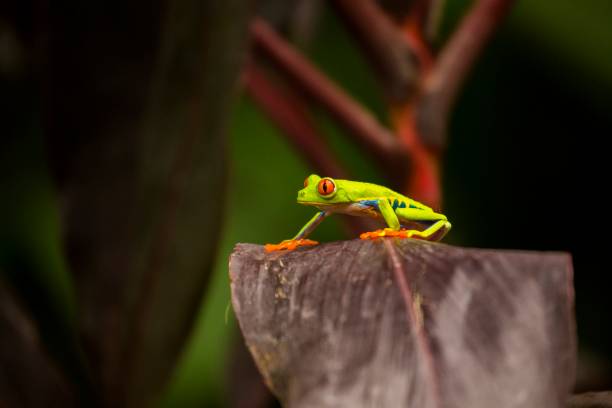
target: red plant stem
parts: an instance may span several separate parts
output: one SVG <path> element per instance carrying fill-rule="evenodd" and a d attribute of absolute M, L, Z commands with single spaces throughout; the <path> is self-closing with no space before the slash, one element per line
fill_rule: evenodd
<path fill-rule="evenodd" d="M 297 149 L 315 169 L 324 175 L 339 178 L 347 178 L 347 172 L 336 161 L 312 122 L 298 100 L 276 88 L 253 63 L 248 63 L 243 73 L 242 79 L 248 93 L 269 118 L 280 128 Z"/>
<path fill-rule="evenodd" d="M 411 157 L 410 168 L 407 179 L 402 187 L 404 192 L 411 197 L 437 210 L 441 210 L 442 194 L 440 182 L 440 152 L 429 148 L 424 144 L 415 123 L 412 106 L 407 105 L 403 107 L 392 108 L 391 113 L 392 120 L 400 138 L 410 152 Z"/>
<path fill-rule="evenodd" d="M 415 0 L 412 5 L 411 11 L 403 21 L 402 28 L 405 36 L 404 40 L 409 44 L 417 58 L 420 71 L 420 80 L 418 92 L 413 99 L 403 104 L 391 105 L 391 114 L 392 122 L 402 142 L 411 154 L 410 170 L 402 190 L 412 197 L 438 210 L 441 206 L 442 195 L 440 183 L 440 150 L 430 150 L 423 142 L 424 138 L 421 130 L 416 125 L 414 112 L 419 107 L 422 89 L 422 78 L 426 77 L 433 68 L 434 64 L 434 57 L 424 33 L 428 16 L 431 11 L 431 0 Z"/>
<path fill-rule="evenodd" d="M 413 5 L 411 12 L 404 21 L 403 25 L 403 29 L 406 41 L 412 49 L 419 63 L 421 78 L 427 75 L 433 67 L 434 59 L 429 45 L 425 37 L 424 29 L 429 8 L 430 2 L 426 0 L 416 0 Z"/>
<path fill-rule="evenodd" d="M 288 76 L 290 80 L 310 97 L 322 105 L 364 148 L 368 152 L 374 157 L 391 178 L 396 178 L 407 155 L 402 145 L 398 142 L 390 131 L 377 122 L 371 113 L 364 109 L 340 88 L 316 68 L 284 40 L 263 20 L 256 18 L 251 25 L 250 30 L 252 38 L 256 47 L 275 63 L 282 73 Z"/>
<path fill-rule="evenodd" d="M 404 21 L 403 27 L 397 27 L 373 1 L 334 0 L 332 4 L 343 19 L 358 37 L 364 50 L 384 74 L 386 68 L 387 76 L 400 72 L 409 73 L 401 66 L 407 61 L 399 59 L 410 57 L 410 87 L 396 86 L 402 84 L 401 80 L 390 78 L 389 86 L 396 85 L 395 93 L 386 92 L 389 96 L 392 122 L 401 142 L 410 154 L 411 160 L 404 165 L 410 168 L 410 172 L 404 172 L 409 179 L 400 182 L 402 190 L 412 197 L 434 207 L 440 207 L 441 191 L 439 184 L 439 154 L 424 147 L 414 121 L 413 109 L 422 85 L 417 81 L 426 75 L 433 67 L 434 61 L 429 45 L 423 35 L 423 27 L 430 11 L 430 0 L 415 0 L 411 7 L 411 11 Z"/>
<path fill-rule="evenodd" d="M 377 71 L 389 99 L 395 103 L 406 102 L 414 91 L 418 80 L 417 62 L 412 50 L 403 37 L 403 33 L 391 19 L 379 6 L 375 1 L 333 0 L 331 3 L 334 9 L 358 39 L 357 44 L 362 47 L 368 59 Z"/>
<path fill-rule="evenodd" d="M 446 143 L 446 125 L 449 113 L 460 89 L 476 59 L 496 28 L 509 10 L 514 0 L 478 0 L 471 8 L 439 55 L 432 70 L 425 78 L 423 90 L 423 100 L 418 119 L 419 127 L 428 130 L 425 134 L 427 144 L 440 148 Z"/>
<path fill-rule="evenodd" d="M 433 58 L 424 36 L 426 8 L 436 5 L 427 4 L 422 0 L 417 0 L 411 13 L 404 24 L 404 31 L 419 60 L 423 79 L 419 95 L 412 103 L 397 107 L 392 112 L 396 129 L 411 154 L 411 171 L 406 187 L 407 193 L 436 208 L 441 207 L 440 168 L 440 157 L 446 143 L 447 126 L 450 110 L 471 67 L 497 25 L 509 10 L 512 0 L 478 0 L 472 7 L 438 57 Z"/>

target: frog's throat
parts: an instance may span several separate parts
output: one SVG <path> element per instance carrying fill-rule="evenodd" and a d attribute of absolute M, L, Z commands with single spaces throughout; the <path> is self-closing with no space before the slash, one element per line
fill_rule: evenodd
<path fill-rule="evenodd" d="M 348 206 L 348 203 L 334 203 L 316 202 L 302 201 L 298 200 L 297 202 L 300 204 L 315 207 L 322 211 L 335 211 L 340 210 Z"/>

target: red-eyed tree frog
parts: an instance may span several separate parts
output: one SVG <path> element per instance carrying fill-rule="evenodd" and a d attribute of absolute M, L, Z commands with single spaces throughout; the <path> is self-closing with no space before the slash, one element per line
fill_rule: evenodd
<path fill-rule="evenodd" d="M 297 203 L 315 207 L 320 210 L 292 239 L 283 241 L 278 244 L 267 244 L 265 248 L 267 252 L 282 250 L 291 250 L 301 246 L 319 244 L 306 238 L 325 218 L 333 213 L 341 213 L 357 216 L 364 216 L 384 220 L 388 228 L 360 234 L 360 239 L 373 239 L 385 237 L 417 238 L 432 241 L 440 241 L 450 229 L 451 225 L 446 216 L 416 201 L 382 186 L 369 183 L 344 180 L 338 180 L 327 177 L 322 178 L 313 174 L 305 180 L 303 189 L 298 192 Z M 405 229 L 409 225 L 416 225 L 423 229 Z"/>

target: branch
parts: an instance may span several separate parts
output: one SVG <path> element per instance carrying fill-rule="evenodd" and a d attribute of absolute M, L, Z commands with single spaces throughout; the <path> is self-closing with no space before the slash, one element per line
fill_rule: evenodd
<path fill-rule="evenodd" d="M 289 77 L 295 85 L 320 104 L 362 145 L 364 149 L 374 157 L 391 178 L 397 179 L 397 175 L 407 159 L 406 151 L 390 131 L 383 126 L 368 112 L 308 61 L 272 30 L 266 22 L 260 19 L 255 19 L 251 26 L 251 35 L 256 47 L 275 63 L 282 73 Z"/>
<path fill-rule="evenodd" d="M 381 75 L 389 79 L 382 84 L 393 90 L 387 93 L 390 97 L 391 119 L 396 133 L 410 154 L 411 162 L 405 166 L 410 168 L 408 179 L 402 182 L 402 190 L 422 201 L 437 208 L 441 197 L 439 183 L 438 159 L 435 152 L 430 152 L 425 148 L 414 126 L 414 121 L 412 112 L 419 97 L 422 79 L 432 70 L 434 61 L 430 46 L 424 36 L 424 29 L 436 4 L 427 0 L 415 0 L 410 6 L 410 12 L 401 18 L 402 22 L 401 26 L 396 25 L 373 1 L 356 2 L 348 0 L 333 0 L 332 5 L 360 40 L 362 46 Z M 406 80 L 402 80 L 401 74 L 406 75 Z M 403 67 L 407 63 L 411 64 L 407 67 Z"/>
<path fill-rule="evenodd" d="M 331 4 L 337 13 L 344 21 L 352 32 L 357 38 L 357 44 L 362 47 L 367 56 L 369 61 L 377 71 L 380 80 L 390 100 L 396 103 L 404 102 L 416 91 L 419 73 L 417 58 L 405 40 L 401 31 L 380 7 L 373 1 L 333 0 Z"/>
<path fill-rule="evenodd" d="M 283 133 L 315 170 L 321 174 L 339 178 L 349 179 L 350 175 L 334 158 L 325 142 L 297 98 L 292 98 L 288 92 L 284 93 L 272 84 L 255 64 L 247 63 L 242 79 L 247 91 L 256 103 L 270 119 Z M 365 230 L 369 229 L 373 226 L 360 217 L 348 217 L 342 217 L 345 231 L 348 236 L 356 235 Z"/>
<path fill-rule="evenodd" d="M 424 26 L 424 34 L 430 44 L 434 43 L 439 30 L 440 25 L 442 18 L 445 4 L 446 0 L 429 0 L 429 9 L 426 18 Z"/>
<path fill-rule="evenodd" d="M 425 142 L 429 145 L 441 148 L 445 143 L 445 131 L 449 113 L 453 105 L 459 91 L 476 59 L 500 22 L 509 10 L 514 0 L 479 0 L 472 7 L 438 57 L 433 69 L 425 80 L 422 104 L 419 108 L 417 120 L 418 125 Z"/>
<path fill-rule="evenodd" d="M 347 172 L 336 161 L 312 122 L 296 98 L 292 98 L 275 87 L 253 63 L 248 63 L 243 73 L 243 81 L 247 91 L 257 104 L 264 112 L 284 133 L 297 149 L 311 165 L 323 174 L 338 178 L 347 178 Z"/>

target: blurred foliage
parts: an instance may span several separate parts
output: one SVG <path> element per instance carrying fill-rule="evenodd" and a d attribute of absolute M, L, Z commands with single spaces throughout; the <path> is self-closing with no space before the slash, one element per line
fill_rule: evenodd
<path fill-rule="evenodd" d="M 78 385 L 84 397 L 90 386 L 76 332 L 76 303 L 71 280 L 62 251 L 56 196 L 45 161 L 44 147 L 41 139 L 42 131 L 36 115 L 38 108 L 37 101 L 31 88 L 19 81 L 0 84 L 2 94 L 0 107 L 6 115 L 2 124 L 3 134 L 0 146 L 0 191 L 2 195 L 0 201 L 0 280 L 6 282 L 20 300 L 22 308 L 39 323 L 40 336 L 48 351 L 69 378 Z"/>
<path fill-rule="evenodd" d="M 612 15 L 605 1 L 586 1 L 579 4 L 566 0 L 557 8 L 557 2 L 540 0 L 518 2 L 514 11 L 472 73 L 454 114 L 444 176 L 446 210 L 455 226 L 447 241 L 470 246 L 570 251 L 574 255 L 576 275 L 578 326 L 581 346 L 595 348 L 610 363 L 612 355 L 610 326 L 602 319 L 602 311 L 612 307 L 596 274 L 599 261 L 584 242 L 584 238 L 603 239 L 603 233 L 584 221 L 581 206 L 591 207 L 589 186 L 604 182 L 604 172 L 590 147 L 578 135 L 612 134 L 612 116 L 604 110 L 612 95 L 606 88 L 612 75 L 611 52 L 605 53 L 612 41 L 612 26 L 601 24 Z M 294 204 L 294 197 L 304 177 L 311 172 L 268 120 L 247 99 L 240 102 L 235 110 L 231 135 L 231 163 L 230 207 L 214 282 L 202 308 L 201 317 L 165 403 L 198 406 L 215 394 L 220 402 L 225 392 L 234 392 L 226 382 L 225 363 L 235 331 L 235 324 L 224 325 L 224 309 L 228 304 L 227 257 L 235 242 L 275 242 L 295 233 L 313 211 Z M 351 38 L 330 12 L 326 10 L 306 51 L 315 63 L 376 114 L 381 121 L 386 121 L 384 102 L 374 79 Z M 384 182 L 364 155 L 319 111 L 319 123 L 333 150 L 355 178 Z M 324 241 L 343 238 L 332 216 L 315 233 L 315 238 Z M 443 31 L 447 32 L 465 9 L 466 0 L 449 3 Z M 591 26 L 584 32 L 578 28 L 591 22 L 599 28 Z M 567 37 L 578 38 L 567 43 Z"/>
<path fill-rule="evenodd" d="M 608 187 L 607 148 L 598 146 L 612 131 L 612 4 L 607 0 L 519 0 L 512 13 L 475 68 L 454 111 L 444 172 L 445 210 L 455 227 L 447 239 L 451 243 L 471 246 L 570 251 L 574 257 L 578 329 L 581 348 L 595 354 L 607 368 L 600 385 L 611 387 L 612 329 L 606 313 L 612 309 L 612 299 L 604 282 L 611 264 L 604 256 L 606 206 L 603 199 Z M 295 195 L 306 175 L 312 172 L 277 130 L 246 97 L 235 105 L 231 123 L 230 154 L 231 164 L 228 203 L 214 277 L 203 300 L 194 330 L 160 406 L 225 406 L 228 393 L 241 391 L 233 389 L 227 364 L 237 332 L 234 318 L 224 321 L 229 301 L 227 258 L 235 242 L 275 242 L 294 234 L 312 214 L 312 209 L 295 205 Z M 41 159 L 39 134 L 19 139 L 14 151 L 1 151 L 3 179 L 12 183 L 2 183 L 2 219 L 12 221 L 10 231 L 18 231 L 21 237 L 6 234 L 9 229 L 2 223 L 1 253 L 5 254 L 24 237 L 34 239 L 28 248 L 37 262 L 47 262 L 49 273 L 48 291 L 59 294 L 61 307 L 70 310 L 73 301 L 62 260 L 58 258 L 57 211 Z M 385 103 L 374 79 L 351 38 L 330 12 L 325 9 L 305 50 L 319 66 L 386 123 Z M 356 179 L 385 182 L 366 158 L 324 114 L 319 111 L 315 113 L 331 147 Z M 469 4 L 468 0 L 448 1 L 441 37 L 447 36 Z M 327 241 L 345 238 L 341 224 L 333 217 L 317 229 L 313 239 Z M 9 84 L 2 83 L 4 115 L 10 115 L 7 95 L 20 99 L 15 93 L 6 94 Z M 30 214 L 23 225 L 11 214 Z M 28 116 L 17 115 L 15 120 L 31 121 Z M 35 123 L 21 128 L 36 128 Z"/>

